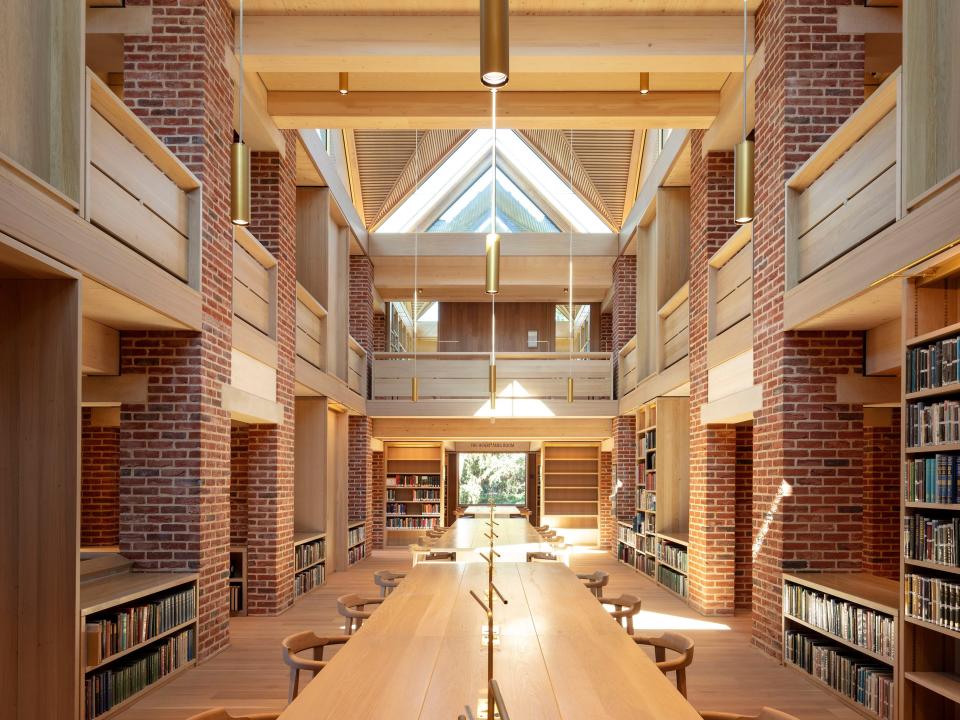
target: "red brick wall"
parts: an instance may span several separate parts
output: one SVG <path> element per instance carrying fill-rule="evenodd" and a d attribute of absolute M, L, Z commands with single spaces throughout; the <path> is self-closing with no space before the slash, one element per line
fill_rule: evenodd
<path fill-rule="evenodd" d="M 371 520 L 369 524 L 371 528 L 371 543 L 369 547 L 373 549 L 379 549 L 384 547 L 384 530 L 385 520 L 384 516 L 385 500 L 385 460 L 383 451 L 373 451 L 371 465 L 371 473 L 372 477 L 370 494 L 371 508 Z"/>
<path fill-rule="evenodd" d="M 836 404 L 836 377 L 862 367 L 862 339 L 854 333 L 800 333 L 783 331 L 784 253 L 784 180 L 861 104 L 863 97 L 863 37 L 837 34 L 836 7 L 854 4 L 853 0 L 766 0 L 759 9 L 757 38 L 765 47 L 765 64 L 756 84 L 756 201 L 754 229 L 754 377 L 762 387 L 763 402 L 754 424 L 754 517 L 757 548 L 753 568 L 753 643 L 778 658 L 782 653 L 780 571 L 801 569 L 859 570 L 862 538 L 862 408 Z"/>
<path fill-rule="evenodd" d="M 374 348 L 373 270 L 373 265 L 368 257 L 361 255 L 351 255 L 349 271 L 349 332 L 368 353 L 372 352 Z"/>
<path fill-rule="evenodd" d="M 81 545 L 87 547 L 117 546 L 119 541 L 119 428 L 93 425 L 91 408 L 83 408 L 81 431 Z"/>
<path fill-rule="evenodd" d="M 730 425 L 703 426 L 701 422 L 701 408 L 708 400 L 708 365 L 707 360 L 709 259 L 738 228 L 733 221 L 733 154 L 729 152 L 701 154 L 704 130 L 691 131 L 691 209 L 690 228 L 689 317 L 690 413 L 689 598 L 692 606 L 705 614 L 728 614 L 733 612 L 735 603 L 736 428 Z"/>
<path fill-rule="evenodd" d="M 374 352 L 384 352 L 387 350 L 386 345 L 386 322 L 385 315 L 375 313 L 373 317 L 372 348 Z"/>
<path fill-rule="evenodd" d="M 752 605 L 752 560 L 753 536 L 753 426 L 748 424 L 736 425 L 736 501 L 735 524 L 735 605 L 737 609 L 749 609 Z"/>
<path fill-rule="evenodd" d="M 636 513 L 636 475 L 637 471 L 636 448 L 636 415 L 614 417 L 613 422 L 613 429 L 614 449 L 612 459 L 613 464 L 612 469 L 613 474 L 612 481 L 614 488 L 619 480 L 621 484 L 616 497 L 616 515 L 618 519 L 626 521 L 632 520 Z"/>
<path fill-rule="evenodd" d="M 125 340 L 125 370 L 149 373 L 148 404 L 124 409 L 121 414 L 121 548 L 144 569 L 193 570 L 200 573 L 199 658 L 204 659 L 229 643 L 228 571 L 230 455 L 230 423 L 220 401 L 221 386 L 230 380 L 232 273 L 232 227 L 229 220 L 230 147 L 232 140 L 233 86 L 223 59 L 233 40 L 233 19 L 228 0 L 128 0 L 128 5 L 152 5 L 152 26 L 150 34 L 124 36 L 124 101 L 203 182 L 201 264 L 202 332 L 135 334 Z"/>
<path fill-rule="evenodd" d="M 600 343 L 599 352 L 613 352 L 613 316 L 611 312 L 604 312 L 600 314 Z"/>
<path fill-rule="evenodd" d="M 864 428 L 863 543 L 863 569 L 868 572 L 895 579 L 899 572 L 900 534 L 899 506 L 900 492 L 900 412 L 897 408 L 893 413 L 893 423 L 889 426 L 872 426 Z"/>
<path fill-rule="evenodd" d="M 617 377 L 618 358 L 617 354 L 636 333 L 636 255 L 620 255 L 613 265 L 612 307 L 611 314 L 611 347 L 614 379 Z M 601 318 L 601 333 L 603 332 Z"/>
<path fill-rule="evenodd" d="M 245 545 L 247 540 L 248 494 L 248 425 L 239 425 L 231 428 L 231 472 L 230 495 L 230 538 L 232 544 Z"/>
<path fill-rule="evenodd" d="M 375 513 L 379 516 L 378 523 L 382 523 L 382 516 L 385 511 L 385 506 L 382 502 L 376 510 L 372 506 L 373 455 L 371 447 L 372 429 L 372 420 L 365 416 L 350 416 L 348 430 L 348 510 L 350 519 L 366 519 L 366 537 L 372 537 Z"/>
<path fill-rule="evenodd" d="M 277 425 L 251 425 L 248 431 L 248 467 L 247 598 L 249 614 L 277 614 L 293 603 L 294 459 L 294 398 L 296 349 L 296 137 L 292 131 L 285 131 L 285 153 L 255 152 L 251 154 L 251 232 L 271 253 L 277 261 L 277 288 L 278 294 L 276 330 L 277 356 L 276 400 L 284 409 L 282 422 Z"/>
<path fill-rule="evenodd" d="M 610 496 L 613 490 L 612 471 L 612 452 L 601 452 L 600 459 L 599 492 L 599 531 L 600 547 L 613 551 L 616 535 L 616 521 L 613 517 Z"/>

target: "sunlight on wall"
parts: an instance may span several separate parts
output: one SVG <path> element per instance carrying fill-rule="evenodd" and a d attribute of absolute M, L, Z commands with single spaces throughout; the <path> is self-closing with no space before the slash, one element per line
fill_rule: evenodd
<path fill-rule="evenodd" d="M 763 545 L 770 528 L 778 512 L 783 498 L 792 494 L 792 488 L 785 480 L 782 481 L 777 493 L 770 507 L 764 516 L 763 523 L 753 545 L 752 552 L 752 560 L 756 560 Z"/>

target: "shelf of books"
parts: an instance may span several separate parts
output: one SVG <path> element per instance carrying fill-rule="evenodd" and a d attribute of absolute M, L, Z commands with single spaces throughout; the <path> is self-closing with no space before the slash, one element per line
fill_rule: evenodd
<path fill-rule="evenodd" d="M 365 522 L 364 518 L 356 520 L 351 520 L 348 526 L 347 549 L 348 561 L 348 565 L 353 565 L 366 557 L 366 545 Z"/>
<path fill-rule="evenodd" d="M 294 580 L 294 600 L 318 586 L 324 584 L 326 571 L 326 548 L 325 533 L 319 532 L 294 532 L 295 569 Z"/>
<path fill-rule="evenodd" d="M 407 545 L 416 541 L 425 530 L 441 525 L 444 511 L 443 464 L 444 457 L 442 443 L 387 443 L 385 448 L 386 482 L 385 513 L 386 545 Z"/>
<path fill-rule="evenodd" d="M 197 614 L 197 575 L 190 573 L 138 573 L 124 572 L 81 583 L 80 594 L 83 660 L 81 673 L 83 692 L 81 715 L 85 720 L 104 719 L 114 715 L 138 700 L 147 692 L 165 683 L 187 668 L 196 664 Z"/>
<path fill-rule="evenodd" d="M 687 599 L 687 537 L 689 490 L 688 462 L 689 458 L 689 400 L 685 397 L 661 397 L 637 410 L 637 491 L 633 523 L 618 522 L 622 531 L 631 530 L 633 554 L 621 549 L 618 541 L 617 553 L 619 558 L 683 599 Z"/>
<path fill-rule="evenodd" d="M 903 607 L 900 622 L 902 657 L 900 661 L 900 706 L 902 719 L 960 718 L 960 568 L 958 531 L 960 524 L 960 381 L 957 362 L 960 355 L 960 278 L 955 263 L 948 260 L 919 277 L 907 281 L 903 317 L 904 356 L 903 375 L 903 472 L 902 517 L 903 539 L 902 577 Z"/>
<path fill-rule="evenodd" d="M 230 612 L 231 616 L 245 616 L 247 612 L 247 587 L 246 583 L 247 573 L 247 558 L 246 547 L 242 545 L 230 546 L 229 553 L 229 576 Z"/>
<path fill-rule="evenodd" d="M 599 494 L 600 448 L 599 443 L 556 443 L 544 442 L 541 455 L 541 475 L 542 491 L 540 510 L 541 523 L 551 526 L 569 544 L 597 545 L 599 539 Z"/>
<path fill-rule="evenodd" d="M 846 703 L 867 717 L 891 720 L 897 716 L 895 690 L 899 588 L 897 581 L 864 573 L 784 573 L 783 578 L 783 603 L 784 663 L 836 694 Z"/>

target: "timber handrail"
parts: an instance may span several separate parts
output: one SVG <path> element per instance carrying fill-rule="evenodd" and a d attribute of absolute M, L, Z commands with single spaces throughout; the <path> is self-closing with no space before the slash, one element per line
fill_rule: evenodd
<path fill-rule="evenodd" d="M 415 358 L 419 360 L 473 360 L 489 358 L 491 353 L 485 352 L 453 352 L 374 352 L 373 356 L 375 360 L 411 360 Z M 566 360 L 571 358 L 575 360 L 608 360 L 612 357 L 610 352 L 591 352 L 570 354 L 562 352 L 497 352 L 495 356 L 497 360 Z"/>

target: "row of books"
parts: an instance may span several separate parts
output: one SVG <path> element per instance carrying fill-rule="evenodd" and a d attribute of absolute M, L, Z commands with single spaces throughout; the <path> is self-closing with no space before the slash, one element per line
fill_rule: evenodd
<path fill-rule="evenodd" d="M 348 564 L 351 565 L 366 557 L 366 546 L 364 543 L 348 549 Z"/>
<path fill-rule="evenodd" d="M 657 546 L 658 550 L 657 555 L 659 560 L 683 572 L 687 572 L 688 566 L 688 554 L 686 548 L 673 545 L 661 541 Z"/>
<path fill-rule="evenodd" d="M 400 500 L 409 501 L 440 501 L 440 489 L 428 489 L 398 488 L 404 497 L 397 498 L 397 489 L 388 489 L 386 495 L 386 501 L 392 501 Z"/>
<path fill-rule="evenodd" d="M 120 703 L 143 690 L 148 686 L 190 662 L 195 658 L 195 632 L 193 628 L 189 628 L 162 643 L 134 656 L 124 663 L 90 675 L 85 679 L 85 700 L 86 718 L 90 720 L 108 711 Z"/>
<path fill-rule="evenodd" d="M 403 529 L 427 529 L 435 527 L 439 524 L 439 517 L 405 517 L 401 518 L 387 517 L 385 520 L 386 528 Z"/>
<path fill-rule="evenodd" d="M 649 492 L 656 492 L 656 471 L 653 469 L 647 469 L 645 472 L 642 483 L 643 489 Z"/>
<path fill-rule="evenodd" d="M 418 503 L 409 505 L 405 502 L 388 502 L 386 505 L 386 515 L 399 514 L 407 514 L 408 510 L 412 514 L 435 514 L 439 515 L 441 506 L 437 503 Z"/>
<path fill-rule="evenodd" d="M 188 621 L 196 618 L 196 600 L 194 588 L 190 586 L 145 603 L 134 605 L 89 618 L 85 627 L 88 637 L 88 661 L 90 665 L 100 664 L 101 659 L 133 647 Z"/>
<path fill-rule="evenodd" d="M 631 546 L 635 546 L 636 542 L 635 537 L 635 532 L 632 528 L 624 526 L 618 523 L 617 525 L 618 537 L 619 542 L 628 544 Z"/>
<path fill-rule="evenodd" d="M 391 475 L 386 477 L 386 487 L 417 487 L 427 486 L 439 488 L 441 484 L 440 474 L 418 475 L 402 474 L 404 475 Z"/>
<path fill-rule="evenodd" d="M 956 503 L 960 500 L 958 489 L 960 482 L 960 456 L 954 455 L 938 454 L 933 457 L 919 458 L 905 462 L 904 470 L 905 499 L 909 502 Z"/>
<path fill-rule="evenodd" d="M 632 566 L 634 565 L 636 554 L 634 548 L 621 542 L 617 544 L 618 550 L 618 558 L 620 561 Z"/>
<path fill-rule="evenodd" d="M 656 447 L 656 429 L 651 429 L 644 433 L 641 438 L 641 450 L 644 454 L 655 449 Z"/>
<path fill-rule="evenodd" d="M 643 551 L 651 555 L 656 555 L 656 537 L 652 533 L 652 528 L 648 534 L 643 537 Z"/>
<path fill-rule="evenodd" d="M 655 515 L 651 514 L 646 514 L 644 521 L 644 532 L 647 534 L 654 534 L 656 531 L 656 520 Z"/>
<path fill-rule="evenodd" d="M 657 565 L 657 578 L 660 583 L 683 597 L 687 597 L 687 577 L 662 565 Z"/>
<path fill-rule="evenodd" d="M 645 489 L 641 489 L 638 505 L 639 508 L 646 511 L 656 512 L 656 493 L 647 491 Z"/>
<path fill-rule="evenodd" d="M 894 683 L 891 668 L 857 654 L 853 651 L 834 644 L 822 638 L 799 631 L 785 630 L 784 651 L 785 660 L 814 676 L 838 692 L 876 714 L 883 720 L 892 720 L 894 712 Z"/>
<path fill-rule="evenodd" d="M 926 345 L 909 348 L 907 352 L 905 373 L 906 391 L 913 392 L 956 384 L 960 378 L 958 374 L 958 350 L 960 350 L 960 338 L 949 338 Z"/>
<path fill-rule="evenodd" d="M 325 577 L 325 564 L 319 564 L 295 575 L 294 588 L 296 598 L 317 586 L 323 584 Z"/>
<path fill-rule="evenodd" d="M 244 610 L 243 603 L 243 586 L 240 584 L 230 584 L 229 589 L 230 612 L 233 614 L 239 613 Z"/>
<path fill-rule="evenodd" d="M 325 539 L 319 539 L 295 546 L 295 567 L 299 570 L 325 559 Z"/>
<path fill-rule="evenodd" d="M 637 512 L 633 519 L 632 526 L 634 533 L 642 535 L 644 531 L 644 514 L 641 512 Z"/>
<path fill-rule="evenodd" d="M 920 402 L 909 403 L 907 407 L 907 445 L 911 447 L 934 446 L 947 443 L 960 442 L 960 401 L 952 400 L 944 400 L 930 403 Z"/>
<path fill-rule="evenodd" d="M 904 575 L 904 598 L 905 612 L 907 616 L 954 630 L 960 630 L 960 583 L 937 578 L 908 573 Z"/>
<path fill-rule="evenodd" d="M 892 616 L 842 600 L 803 586 L 787 583 L 784 587 L 784 612 L 788 615 L 892 660 L 895 656 L 896 636 L 896 622 Z"/>
<path fill-rule="evenodd" d="M 940 518 L 921 515 L 909 515 L 904 518 L 904 550 L 906 558 L 933 562 L 954 567 L 960 565 L 958 558 L 958 529 L 960 529 L 960 517 Z"/>
<path fill-rule="evenodd" d="M 365 541 L 365 525 L 360 525 L 353 528 L 348 531 L 348 546 L 353 546 Z"/>

